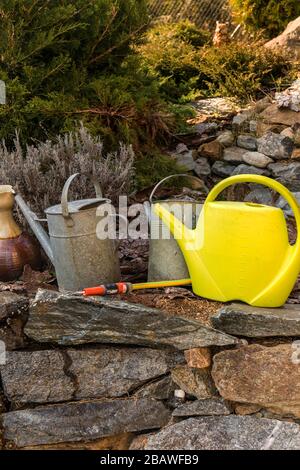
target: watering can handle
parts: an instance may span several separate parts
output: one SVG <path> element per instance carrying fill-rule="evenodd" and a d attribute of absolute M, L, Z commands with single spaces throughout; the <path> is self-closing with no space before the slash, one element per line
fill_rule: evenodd
<path fill-rule="evenodd" d="M 254 183 L 263 185 L 268 187 L 274 190 L 280 194 L 288 203 L 293 211 L 297 226 L 298 238 L 300 233 L 300 211 L 299 206 L 297 201 L 293 195 L 285 186 L 278 182 L 270 178 L 264 176 L 251 174 L 245 174 L 243 175 L 236 175 L 225 179 L 220 182 L 212 189 L 208 195 L 204 204 L 214 201 L 221 192 L 228 187 L 234 184 L 241 183 Z"/>
<path fill-rule="evenodd" d="M 65 183 L 65 184 L 62 191 L 61 201 L 62 213 L 63 217 L 67 218 L 69 217 L 68 202 L 68 195 L 69 189 L 71 184 L 75 178 L 76 177 L 80 175 L 80 173 L 75 173 L 69 177 Z M 92 180 L 94 179 L 91 179 L 93 183 L 95 190 L 97 199 L 98 198 L 102 198 L 102 191 L 99 182 L 95 181 Z"/>
<path fill-rule="evenodd" d="M 203 183 L 201 179 L 195 176 L 187 174 L 172 174 L 174 175 L 170 175 L 164 178 L 156 184 L 156 185 L 152 191 L 149 198 L 150 203 L 152 204 L 152 200 L 155 193 L 161 184 L 170 179 L 176 177 L 188 177 L 197 181 Z"/>

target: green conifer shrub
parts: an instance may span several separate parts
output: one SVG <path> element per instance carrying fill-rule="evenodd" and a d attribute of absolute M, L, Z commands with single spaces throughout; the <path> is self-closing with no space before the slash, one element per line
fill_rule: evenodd
<path fill-rule="evenodd" d="M 0 7 L 0 78 L 7 83 L 7 106 L 0 106 L 0 138 L 5 138 L 8 145 L 13 141 L 16 128 L 20 133 L 21 142 L 50 139 L 62 132 L 66 132 L 78 127 L 78 122 L 83 121 L 88 128 L 101 135 L 105 144 L 117 146 L 120 140 L 137 144 L 143 139 L 163 140 L 170 131 L 173 121 L 166 104 L 162 100 L 154 80 L 141 71 L 131 47 L 148 25 L 147 0 L 2 0 Z"/>
<path fill-rule="evenodd" d="M 215 47 L 210 44 L 209 37 L 202 41 L 192 41 L 189 34 L 183 36 L 177 33 L 186 27 L 186 22 L 156 24 L 145 32 L 142 41 L 137 47 L 143 65 L 147 72 L 154 77 L 166 100 L 176 103 L 189 102 L 195 98 L 221 96 L 233 96 L 244 102 L 262 97 L 266 93 L 282 84 L 289 85 L 293 78 L 294 68 L 290 60 L 282 52 L 272 52 L 264 48 L 261 41 L 246 42 L 233 41 L 221 47 Z M 202 33 L 199 29 L 199 37 L 202 37 Z M 193 32 L 198 29 L 194 26 Z"/>

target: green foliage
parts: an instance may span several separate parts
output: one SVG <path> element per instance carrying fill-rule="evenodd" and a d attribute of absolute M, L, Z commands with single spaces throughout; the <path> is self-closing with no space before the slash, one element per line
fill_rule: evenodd
<path fill-rule="evenodd" d="M 273 38 L 282 32 L 289 22 L 297 18 L 300 14 L 300 4 L 299 0 L 230 0 L 233 11 L 236 16 L 238 21 L 243 23 L 252 31 L 264 30 L 265 36 L 269 38 Z"/>
<path fill-rule="evenodd" d="M 283 54 L 266 51 L 259 42 L 251 44 L 233 42 L 228 45 L 218 48 L 214 47 L 207 43 L 196 47 L 188 40 L 183 40 L 177 35 L 178 27 L 173 24 L 163 24 L 155 26 L 144 35 L 144 42 L 137 47 L 143 64 L 148 73 L 155 77 L 161 91 L 167 99 L 175 103 L 191 101 L 196 97 L 224 96 L 233 96 L 245 102 L 250 98 L 254 99 L 271 88 L 275 87 L 280 80 L 288 80 L 292 65 Z"/>
<path fill-rule="evenodd" d="M 79 119 L 85 120 L 92 129 L 107 129 L 108 114 L 97 113 L 97 108 L 106 107 L 105 89 L 100 91 L 101 85 L 103 89 L 111 78 L 109 92 L 117 82 L 120 87 L 119 97 L 121 106 L 133 106 L 135 89 L 148 86 L 149 82 L 146 76 L 144 84 L 141 77 L 135 78 L 131 70 L 129 75 L 131 82 L 129 86 L 123 64 L 131 53 L 131 45 L 144 30 L 148 20 L 146 0 L 34 0 L 2 0 L 0 8 L 1 27 L 0 34 L 0 78 L 7 83 L 7 105 L 0 108 L 0 138 L 5 138 L 9 141 L 13 140 L 16 128 L 20 129 L 21 140 L 50 138 L 60 132 L 71 130 Z M 128 123 L 122 122 L 121 137 L 130 132 Z M 137 105 L 139 114 L 143 106 L 154 105 L 145 99 Z M 119 92 L 114 90 L 113 101 Z M 153 107 L 157 113 L 157 103 Z M 154 100 L 158 99 L 155 93 Z"/>
<path fill-rule="evenodd" d="M 145 35 L 142 44 L 137 49 L 141 57 L 142 62 L 147 70 L 158 82 L 161 90 L 167 98 L 175 102 L 179 100 L 193 89 L 199 72 L 199 57 L 198 52 L 199 48 L 209 41 L 209 34 L 199 29 L 187 20 L 183 22 L 173 23 L 159 24 L 148 30 Z"/>
<path fill-rule="evenodd" d="M 168 141 L 175 129 L 183 130 L 188 111 L 177 106 L 170 106 L 162 97 L 160 86 L 155 77 L 146 70 L 132 46 L 139 41 L 148 24 L 147 0 L 2 0 L 0 7 L 0 78 L 7 83 L 7 105 L 0 107 L 0 139 L 5 139 L 8 148 L 13 150 L 16 128 L 23 147 L 37 141 L 56 140 L 58 134 L 68 133 L 78 129 L 80 120 L 94 136 L 100 136 L 106 150 L 118 150 L 119 142 L 133 144 L 136 154 L 147 154 L 149 159 L 148 165 L 159 165 L 157 158 L 157 145 Z M 190 23 L 183 23 L 176 33 L 183 44 L 200 44 L 205 38 Z M 168 161 L 162 160 L 162 165 L 165 169 Z"/>
<path fill-rule="evenodd" d="M 13 148 L 16 128 L 23 146 L 39 140 L 55 139 L 58 134 L 68 133 L 78 128 L 78 122 L 82 121 L 92 135 L 100 135 L 106 151 L 119 149 L 119 141 L 133 144 L 136 153 L 137 183 L 138 187 L 148 186 L 162 177 L 174 171 L 174 162 L 156 150 L 158 145 L 167 143 L 174 132 L 184 132 L 186 118 L 191 117 L 191 109 L 181 104 L 198 96 L 233 95 L 243 99 L 255 96 L 275 83 L 280 78 L 288 77 L 290 65 L 282 56 L 267 52 L 255 45 L 250 46 L 237 44 L 217 49 L 210 45 L 210 34 L 198 28 L 188 21 L 157 25 L 146 31 L 148 24 L 147 0 L 2 0 L 0 7 L 0 78 L 7 83 L 7 104 L 0 107 L 0 139 L 5 139 L 9 148 Z"/>
<path fill-rule="evenodd" d="M 201 47 L 211 42 L 211 35 L 209 31 L 201 29 L 194 24 L 188 20 L 183 20 L 176 23 L 170 24 L 168 29 L 173 31 L 174 37 L 180 39 L 185 43 L 189 44 L 194 47 L 197 48 Z"/>
<path fill-rule="evenodd" d="M 135 166 L 136 170 L 136 175 L 135 182 L 137 190 L 149 187 L 155 184 L 162 179 L 167 176 L 171 174 L 175 174 L 186 173 L 185 169 L 179 166 L 167 155 L 162 154 L 157 151 L 153 151 L 144 155 L 140 154 L 136 160 Z M 173 187 L 176 183 L 173 182 Z"/>
<path fill-rule="evenodd" d="M 190 119 L 195 118 L 197 114 L 195 109 L 189 105 L 171 103 L 168 107 L 175 121 L 175 127 L 178 134 L 188 132 L 192 131 L 191 130 L 190 125 L 186 122 Z"/>
<path fill-rule="evenodd" d="M 134 143 L 137 151 L 150 141 L 152 145 L 168 141 L 169 137 L 176 126 L 176 118 L 168 109 L 168 105 L 162 100 L 156 82 L 139 71 L 135 60 L 130 60 L 118 75 L 104 75 L 92 81 L 87 90 L 89 102 L 89 108 L 81 109 L 78 114 L 94 133 L 99 133 L 105 137 L 106 144 L 112 147 L 120 141 Z"/>
<path fill-rule="evenodd" d="M 233 96 L 237 98 L 241 101 L 246 101 L 257 98 L 261 94 L 268 91 L 276 86 L 285 77 L 287 79 L 292 70 L 292 65 L 284 55 L 267 50 L 259 44 L 252 45 L 233 43 L 229 46 L 227 45 L 220 48 L 209 48 L 203 49 L 201 56 L 200 73 L 201 74 L 200 85 L 202 93 L 208 96 Z"/>

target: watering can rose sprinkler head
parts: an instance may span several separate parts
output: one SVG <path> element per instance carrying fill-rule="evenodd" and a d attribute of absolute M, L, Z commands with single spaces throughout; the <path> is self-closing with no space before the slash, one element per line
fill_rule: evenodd
<path fill-rule="evenodd" d="M 300 270 L 300 211 L 297 201 L 289 190 L 276 181 L 263 176 L 253 175 L 236 175 L 223 180 L 214 187 L 207 197 L 197 223 L 196 230 L 184 230 L 182 222 L 157 203 L 156 213 L 170 229 L 177 241 L 184 255 L 190 274 L 194 293 L 202 297 L 224 302 L 235 300 L 241 300 L 251 305 L 263 307 L 278 307 L 284 304 L 294 285 Z M 216 201 L 217 196 L 227 187 L 238 183 L 255 183 L 264 185 L 278 192 L 286 199 L 293 211 L 297 226 L 298 235 L 295 245 L 290 245 L 283 211 L 275 207 L 242 202 Z"/>

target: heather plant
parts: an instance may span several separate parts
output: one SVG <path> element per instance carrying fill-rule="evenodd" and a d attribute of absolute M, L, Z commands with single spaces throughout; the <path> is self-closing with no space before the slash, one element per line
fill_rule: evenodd
<path fill-rule="evenodd" d="M 120 144 L 118 150 L 107 154 L 103 153 L 103 143 L 99 137 L 93 137 L 82 125 L 77 132 L 71 132 L 57 137 L 55 142 L 41 142 L 34 145 L 27 145 L 24 150 L 20 143 L 18 134 L 14 141 L 14 148 L 9 150 L 3 142 L 0 148 L 0 184 L 10 184 L 21 194 L 34 210 L 41 214 L 46 207 L 59 203 L 62 189 L 66 180 L 71 174 L 79 172 L 84 177 L 75 179 L 71 187 L 71 197 L 76 198 L 94 197 L 93 185 L 87 177 L 92 175 L 100 182 L 104 195 L 116 202 L 119 195 L 128 194 L 133 187 L 134 165 L 134 153 L 131 146 Z"/>

